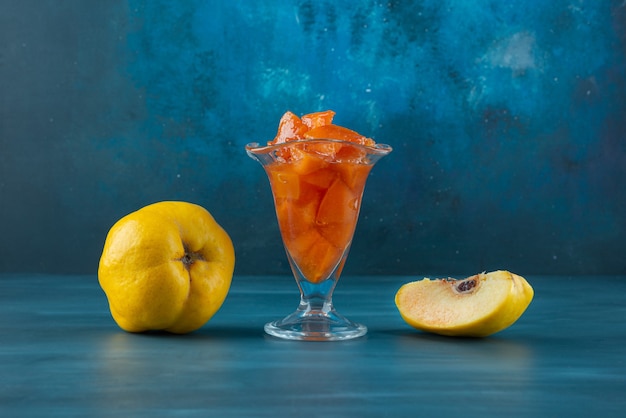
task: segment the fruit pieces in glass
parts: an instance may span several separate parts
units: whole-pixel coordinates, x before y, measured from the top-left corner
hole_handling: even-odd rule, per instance
[[[366,152],[359,145],[372,146],[376,142],[349,129],[332,124],[334,111],[324,111],[306,115],[301,118],[290,112],[285,113],[281,119],[276,137],[268,145],[291,143],[278,151],[280,160],[266,167],[274,195],[277,216],[285,247],[307,281],[318,284],[328,278],[341,261],[351,242],[358,217],[363,189],[371,167],[366,160]],[[330,139],[338,142],[322,142],[305,140]]]

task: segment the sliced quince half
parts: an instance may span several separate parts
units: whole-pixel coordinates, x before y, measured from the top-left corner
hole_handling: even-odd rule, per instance
[[[405,284],[396,293],[395,302],[402,318],[410,325],[419,330],[447,336],[485,337],[500,331],[510,326],[520,318],[532,300],[534,292],[529,283],[521,276],[505,271],[495,271],[475,275],[462,280],[448,279],[431,280],[427,278]]]

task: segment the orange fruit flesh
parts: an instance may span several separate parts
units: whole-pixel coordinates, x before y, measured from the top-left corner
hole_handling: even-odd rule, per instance
[[[364,186],[371,167],[365,159],[366,151],[360,147],[338,142],[302,143],[294,142],[294,146],[283,147],[277,151],[278,160],[266,167],[274,196],[278,222],[286,249],[306,279],[316,284],[327,279],[336,268],[341,269],[342,258],[351,241],[357,221]],[[332,123],[335,112],[328,110],[309,114],[300,118],[291,112],[286,112],[281,119],[276,137],[268,145],[282,144],[292,141],[316,139],[334,139],[369,146],[375,145],[374,141],[352,130]]]
[[[328,110],[307,114],[300,118],[289,110],[281,117],[277,133],[273,140],[268,142],[268,146],[305,139],[335,139],[368,146],[375,146],[375,141],[347,128],[332,124],[335,112]],[[352,160],[364,157],[364,152],[356,147],[344,147],[340,143],[310,144],[307,150],[320,153],[338,160]],[[285,148],[278,151],[278,155],[285,160],[299,157],[291,155],[291,148]]]
[[[352,163],[336,163],[329,163],[321,168],[303,175],[297,173],[298,163],[273,163],[267,169],[274,196],[278,222],[285,247],[307,280],[314,283],[318,283],[327,279],[341,260],[344,252],[350,243],[356,226],[362,193],[370,169],[370,165]],[[344,179],[348,171],[350,186]],[[304,159],[318,157],[309,156]]]
[[[310,130],[318,127],[327,125],[331,125],[335,114],[335,112],[330,110],[318,112],[305,115],[301,118],[301,122]]]

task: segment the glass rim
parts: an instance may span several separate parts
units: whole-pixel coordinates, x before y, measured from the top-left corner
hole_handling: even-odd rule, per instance
[[[314,139],[299,139],[271,145],[262,145],[258,142],[251,142],[245,145],[245,149],[249,152],[258,153],[264,153],[300,144],[331,143],[344,144],[360,148],[370,153],[384,155],[390,153],[392,149],[391,145],[380,143],[376,143],[372,146],[368,146],[350,141],[335,139],[324,139],[316,138]]]

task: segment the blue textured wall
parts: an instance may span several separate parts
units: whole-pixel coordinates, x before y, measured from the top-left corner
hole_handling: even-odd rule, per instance
[[[237,273],[288,273],[273,211],[269,187],[261,167],[243,153],[245,143],[270,139],[283,112],[289,109],[300,114],[323,109],[335,109],[337,122],[393,146],[395,151],[373,168],[346,274],[461,274],[504,267],[521,273],[626,273],[626,4],[622,0],[400,1],[106,1],[0,1],[0,271],[95,272],[105,234],[118,217],[154,201],[176,198],[205,205],[229,232],[237,248]]]

